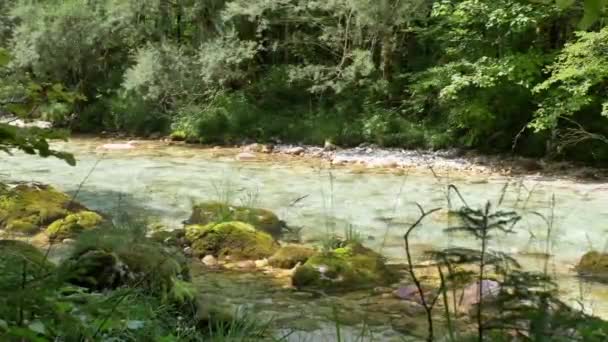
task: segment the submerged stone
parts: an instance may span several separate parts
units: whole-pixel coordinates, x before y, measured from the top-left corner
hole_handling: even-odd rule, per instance
[[[579,275],[600,281],[604,282],[608,282],[608,253],[601,253],[596,251],[592,251],[584,254],[576,268]]]
[[[97,213],[89,211],[82,211],[75,214],[71,214],[62,219],[53,222],[46,230],[47,233],[51,241],[63,241],[64,239],[71,238],[83,231],[97,227],[103,222],[103,218]]]
[[[187,222],[189,224],[204,225],[215,222],[241,221],[252,225],[257,229],[265,232],[275,237],[280,236],[286,225],[274,213],[268,210],[264,209],[239,206],[233,206],[225,203],[215,202],[208,202],[199,204],[194,206],[191,216]]]
[[[286,269],[290,269],[299,263],[304,263],[311,257],[317,253],[314,249],[308,247],[293,245],[281,247],[274,255],[268,259],[268,264],[274,267]]]
[[[250,259],[255,260],[265,258],[270,256],[278,249],[278,245],[270,235],[262,231],[256,230],[252,225],[243,222],[233,221],[234,222],[212,223],[205,225],[193,225],[186,227],[186,238],[191,244],[192,249],[195,256],[200,257],[211,255],[222,258],[230,257],[231,260],[237,260]]]
[[[461,313],[462,312],[468,313],[469,312],[482,301],[486,302],[495,300],[499,294],[501,288],[500,284],[496,281],[487,279],[481,280],[481,286],[480,286],[479,282],[475,282],[466,286],[463,290],[458,309]],[[479,293],[481,287],[481,296],[481,300]]]
[[[300,289],[309,287],[327,290],[351,290],[388,285],[396,280],[396,275],[386,266],[384,257],[358,243],[350,243],[344,247],[338,248],[331,251],[317,254],[308,259],[305,264],[297,268],[292,278],[292,284]]]

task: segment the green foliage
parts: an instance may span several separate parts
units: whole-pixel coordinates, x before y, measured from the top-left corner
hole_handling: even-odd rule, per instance
[[[606,95],[604,83],[608,75],[608,62],[606,62],[606,50],[608,42],[608,29],[603,29],[598,32],[590,32],[578,33],[576,41],[565,46],[556,60],[547,70],[550,74],[549,78],[535,87],[535,91],[543,94],[543,100],[536,114],[536,118],[532,125],[537,131],[557,127],[560,117],[571,116],[593,105],[601,105],[601,110],[596,112],[596,121],[603,122],[608,114],[608,103],[604,100]]]
[[[7,37],[2,45],[14,55],[9,72],[21,80],[21,93],[30,89],[28,79],[43,90],[61,94],[36,108],[42,118],[83,131],[124,131],[134,134],[171,133],[188,142],[233,143],[248,139],[318,144],[330,140],[339,145],[355,145],[365,142],[409,148],[441,148],[460,146],[492,151],[514,151],[528,155],[554,154],[563,139],[570,148],[561,152],[566,156],[600,160],[607,152],[603,118],[594,116],[601,104],[602,51],[587,46],[601,45],[604,1],[454,0],[429,1],[417,0],[264,1],[228,0],[167,2],[163,0],[90,1],[76,0],[43,3],[15,0],[1,4],[11,14],[0,16],[0,37]],[[584,65],[576,75],[567,76],[567,70],[577,57]],[[592,135],[570,131],[578,126],[559,117],[570,116]],[[596,32],[574,34],[581,26]],[[571,78],[571,85],[562,84],[565,76]],[[588,130],[599,122],[600,129]],[[576,49],[586,52],[576,57]]]

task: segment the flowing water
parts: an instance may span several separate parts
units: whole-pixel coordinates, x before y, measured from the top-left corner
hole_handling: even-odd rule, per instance
[[[572,267],[588,249],[605,250],[608,215],[608,184],[579,182],[530,176],[518,179],[483,175],[434,175],[429,169],[406,173],[368,171],[345,167],[332,169],[327,165],[282,159],[247,162],[235,161],[234,154],[183,146],[170,146],[158,143],[144,143],[131,150],[108,151],[98,148],[105,142],[98,139],[74,139],[67,143],[56,143],[56,148],[73,152],[78,160],[77,166],[71,167],[61,161],[20,154],[0,158],[0,180],[36,181],[51,184],[65,191],[78,194],[78,200],[91,208],[112,214],[118,209],[141,213],[170,227],[179,227],[189,214],[192,203],[199,201],[225,199],[271,209],[291,226],[301,227],[302,239],[312,243],[331,233],[342,234],[349,226],[357,231],[370,247],[382,252],[393,262],[404,262],[403,239],[404,228],[418,217],[417,202],[426,209],[448,206],[445,188],[451,183],[456,185],[469,206],[479,206],[489,200],[505,209],[517,209],[523,216],[516,233],[506,236],[497,236],[493,241],[493,247],[510,253],[530,269],[543,269],[546,260],[538,256],[547,250],[547,242],[552,256],[548,264],[560,283],[563,299],[576,304],[580,299],[589,312],[608,319],[608,288],[598,284],[584,283],[574,276]],[[418,251],[453,246],[475,246],[474,239],[444,233],[449,217],[444,211],[428,218],[412,238]],[[551,218],[552,198],[554,198],[554,225],[547,240],[547,226],[540,215]],[[451,208],[458,208],[462,202],[452,193]],[[292,310],[299,310],[296,303]]]

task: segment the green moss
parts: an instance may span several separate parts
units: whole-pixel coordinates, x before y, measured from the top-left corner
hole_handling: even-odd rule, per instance
[[[9,231],[29,235],[34,234],[42,228],[55,221],[64,217],[71,212],[83,210],[82,206],[76,203],[72,203],[69,196],[56,190],[49,186],[37,184],[20,184],[13,188],[0,192],[0,229],[5,229]]]
[[[33,235],[39,231],[40,228],[37,223],[31,222],[37,219],[30,217],[25,219],[13,219],[6,225],[5,229],[10,232],[25,235]]]
[[[203,225],[215,222],[239,221],[248,223],[254,226],[255,228],[270,234],[275,237],[280,236],[284,228],[284,223],[272,212],[265,209],[236,206],[232,206],[227,204],[216,202],[208,202],[199,204],[193,207],[192,215],[189,220],[189,224],[201,224]]]
[[[25,268],[27,281],[47,274],[54,266],[52,263],[48,262],[43,253],[35,247],[25,242],[12,240],[0,240],[0,290],[11,287],[23,281],[23,271]]]
[[[608,282],[608,253],[600,253],[596,251],[592,251],[585,254],[581,259],[579,263],[576,268],[579,274],[588,277],[596,279],[601,281]]]
[[[282,247],[268,260],[270,265],[274,267],[283,268],[289,269],[294,267],[297,263],[304,263],[317,252],[314,249],[306,247],[293,245],[295,246],[288,246]]]
[[[384,258],[379,254],[357,243],[351,243],[344,247],[338,248],[332,251],[315,255],[308,259],[304,265],[296,269],[292,279],[293,285],[300,288],[305,287],[319,288],[326,290],[348,290],[353,289],[368,288],[376,286],[387,285],[396,280],[395,274],[386,267]]]
[[[217,257],[221,257],[230,256],[237,259],[258,259],[271,256],[277,249],[278,245],[270,235],[264,232],[256,230],[252,225],[243,222],[233,221],[234,222],[212,223],[205,225],[194,225],[186,227],[186,238],[191,244],[194,254],[199,257],[206,255],[213,255]]]
[[[52,241],[56,240],[60,241],[64,239],[73,237],[84,230],[95,228],[103,222],[103,218],[97,213],[89,211],[83,211],[78,213],[69,215],[52,223],[46,230],[49,237]]]

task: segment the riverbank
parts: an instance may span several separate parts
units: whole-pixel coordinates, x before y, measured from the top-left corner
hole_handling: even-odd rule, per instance
[[[396,148],[382,148],[369,143],[355,147],[343,148],[329,144],[323,147],[308,145],[250,143],[238,145],[209,145],[193,144],[168,138],[142,139],[138,138],[77,135],[73,139],[98,139],[102,149],[105,144],[116,144],[117,149],[124,149],[119,145],[130,141],[130,148],[152,148],[156,146],[182,146],[198,150],[215,157],[232,157],[243,162],[268,161],[283,161],[308,163],[313,166],[338,167],[347,167],[360,172],[392,171],[398,173],[431,171],[441,178],[450,177],[483,175],[488,176],[509,176],[540,180],[545,179],[568,179],[582,182],[601,183],[608,180],[608,169],[588,166],[571,162],[527,158],[510,155],[486,155],[471,151],[457,149],[439,150],[411,150]]]

